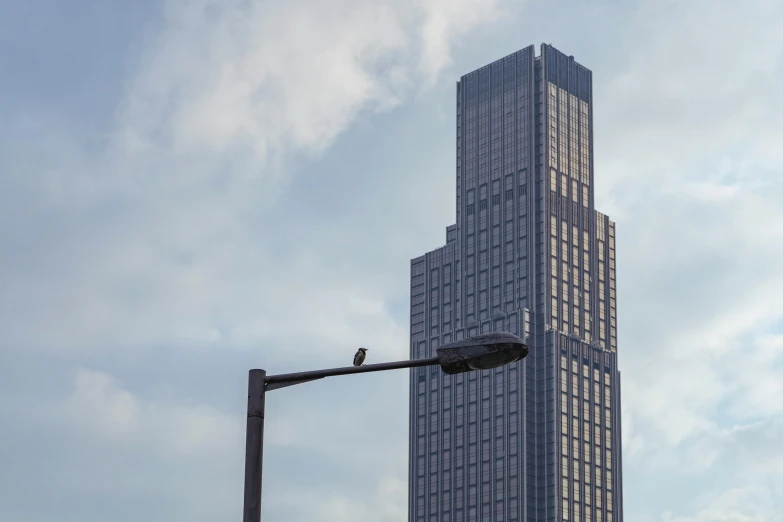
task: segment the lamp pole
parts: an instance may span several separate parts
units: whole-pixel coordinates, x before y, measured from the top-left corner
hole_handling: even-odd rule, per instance
[[[508,333],[494,333],[454,342],[443,346],[437,350],[438,355],[434,357],[403,361],[266,376],[266,370],[254,369],[249,371],[245,467],[244,503],[243,522],[261,522],[261,513],[264,415],[265,394],[272,390],[333,376],[427,366],[439,364],[445,373],[453,374],[480,369],[490,369],[520,360],[527,355],[527,347],[520,338]]]
[[[254,369],[249,371],[247,422],[246,441],[245,480],[243,522],[259,522],[261,514],[261,501],[263,450],[265,391],[265,382],[266,374],[265,370]]]

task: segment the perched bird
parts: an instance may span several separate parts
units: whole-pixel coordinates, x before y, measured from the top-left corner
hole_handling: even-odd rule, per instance
[[[360,348],[359,348],[354,357],[353,364],[355,366],[361,366],[364,362],[366,357],[366,353],[368,349],[362,347]]]

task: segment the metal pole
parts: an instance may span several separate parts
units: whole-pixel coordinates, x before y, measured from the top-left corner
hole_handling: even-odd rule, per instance
[[[270,391],[278,387],[277,384],[292,382],[297,383],[301,381],[305,382],[326,377],[360,373],[373,372],[434,365],[439,364],[439,358],[436,356],[428,358],[366,365],[356,367],[354,366],[311,371],[266,376],[267,390]]]
[[[249,372],[247,423],[246,442],[245,483],[243,522],[260,522],[261,518],[262,466],[263,458],[263,439],[265,392],[265,381],[266,371],[255,369]]]

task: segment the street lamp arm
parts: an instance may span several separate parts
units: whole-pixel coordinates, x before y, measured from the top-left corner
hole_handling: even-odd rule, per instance
[[[428,358],[367,365],[336,368],[303,372],[265,376],[266,391],[269,391],[280,388],[332,376],[381,371],[434,365],[439,364],[439,358],[437,356]]]

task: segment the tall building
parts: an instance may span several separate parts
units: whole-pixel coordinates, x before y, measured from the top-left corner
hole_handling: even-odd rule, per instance
[[[533,45],[462,77],[457,84],[456,175],[456,223],[446,228],[446,245],[411,261],[411,358],[430,357],[439,345],[486,332],[507,331],[526,339],[531,353],[522,361],[498,369],[448,376],[437,367],[412,369],[410,388],[409,522],[506,522],[559,521],[622,522],[622,471],[620,420],[620,374],[617,367],[615,247],[615,224],[594,208],[592,72],[549,45],[542,45],[539,57]]]

